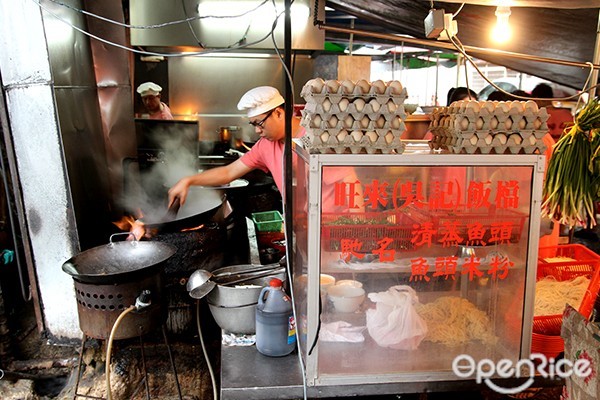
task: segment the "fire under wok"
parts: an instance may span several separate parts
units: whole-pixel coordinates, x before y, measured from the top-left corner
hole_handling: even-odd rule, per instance
[[[70,275],[75,279],[81,282],[98,284],[109,283],[118,283],[140,277],[162,266],[162,263],[175,254],[176,250],[174,246],[160,242],[121,241],[113,243],[112,239],[116,234],[111,236],[109,243],[105,245],[95,247],[84,251],[67,260],[62,266],[63,271]]]

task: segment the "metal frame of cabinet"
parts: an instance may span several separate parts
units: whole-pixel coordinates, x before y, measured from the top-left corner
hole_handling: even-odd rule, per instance
[[[364,357],[367,364],[376,361],[384,365],[387,357],[418,357],[419,353],[401,350],[384,350],[380,359],[367,360],[373,352],[367,351],[358,344],[351,346],[339,345],[339,351],[333,349],[327,353],[335,355],[343,369],[344,356],[354,353],[348,364],[348,371],[341,373],[323,373],[319,359],[322,344],[318,339],[323,301],[320,284],[322,237],[321,214],[322,210],[321,197],[323,167],[332,166],[373,167],[399,166],[416,168],[433,166],[448,167],[456,166],[491,167],[527,167],[531,173],[528,208],[528,229],[524,227],[523,239],[527,239],[526,254],[523,260],[523,297],[523,307],[521,324],[520,347],[516,350],[519,358],[526,358],[530,355],[535,280],[541,211],[542,185],[546,158],[542,155],[482,155],[442,154],[422,150],[418,151],[407,150],[404,154],[385,155],[381,154],[309,154],[302,146],[301,141],[294,141],[294,234],[291,252],[294,262],[294,273],[293,286],[302,357],[304,362],[307,385],[314,386],[389,383],[416,384],[422,388],[423,382],[436,383],[462,380],[449,370],[390,370],[385,372],[356,368],[356,357]],[[305,282],[299,282],[298,278],[303,269]],[[298,218],[306,221],[305,227],[295,222]],[[298,289],[300,284],[305,285],[303,294]],[[306,205],[302,202],[298,198],[306,198]],[[305,185],[299,184],[301,179],[305,180]]]

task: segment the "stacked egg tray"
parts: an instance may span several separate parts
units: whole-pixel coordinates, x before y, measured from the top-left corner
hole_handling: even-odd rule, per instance
[[[384,82],[380,80],[372,82],[361,80],[355,82],[348,80],[339,81],[316,78],[306,82],[300,94],[307,102],[302,112],[301,125],[307,130],[303,138],[304,145],[310,153],[324,153],[379,154],[400,153],[404,152],[404,145],[400,138],[406,128],[404,122],[406,115],[403,104],[406,97],[406,91],[399,81]]]
[[[539,108],[534,101],[507,101],[503,102],[491,101],[464,100],[455,102],[447,107],[436,107],[431,115],[430,130],[433,136],[429,144],[432,149],[445,149],[453,153],[480,154],[542,154],[547,150],[542,138],[547,132],[547,126],[548,114],[545,108]]]

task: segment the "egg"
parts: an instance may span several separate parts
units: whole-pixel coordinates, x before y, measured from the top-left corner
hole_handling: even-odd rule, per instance
[[[474,146],[477,144],[478,140],[477,136],[475,135],[473,135],[470,139],[470,144]]]
[[[496,110],[500,110],[502,114],[508,114],[510,110],[510,104],[507,102],[500,101],[502,102],[497,102],[496,109]]]
[[[465,103],[465,110],[470,110],[474,113],[479,113],[480,111],[480,106],[478,101],[476,100],[467,100]]]
[[[375,123],[377,128],[383,128],[386,122],[386,120],[384,116],[382,115],[380,116],[379,116]]]
[[[478,117],[476,121],[476,129],[479,130],[483,128],[484,123],[484,119],[482,117]]]
[[[355,87],[355,83],[351,80],[343,80],[341,83],[342,89],[344,94],[352,94],[354,91]]]
[[[522,138],[518,133],[514,133],[509,136],[509,141],[511,141],[518,145],[521,144],[523,139]]]
[[[321,134],[320,138],[322,142],[323,143],[327,143],[329,139],[330,136],[328,132],[326,131]]]
[[[360,90],[361,94],[368,94],[371,86],[369,82],[364,79],[361,79],[356,82],[356,88],[357,86]]]
[[[402,85],[399,81],[395,80],[393,80],[388,82],[387,81],[387,86],[390,88],[391,92],[391,94],[395,95],[399,95],[402,94],[403,89]]]
[[[329,112],[331,109],[331,105],[332,105],[331,101],[327,98],[325,98],[322,103],[321,105],[323,109],[325,112]]]
[[[386,89],[386,87],[385,83],[381,80],[377,80],[371,83],[371,87],[375,89],[375,93],[378,94],[384,94]]]
[[[494,116],[490,119],[490,129],[494,130],[498,128],[499,123],[498,119]]]
[[[336,136],[339,143],[342,143],[348,135],[348,132],[345,130],[340,130],[340,131]]]
[[[502,133],[498,133],[497,135],[496,133],[496,138],[498,139],[499,143],[503,145],[507,143],[507,139],[506,135]]]
[[[533,100],[529,100],[525,102],[524,106],[524,110],[526,111],[530,111],[535,113],[539,112],[539,108],[536,102],[532,101]]]
[[[531,135],[529,138],[529,144],[532,145],[532,146],[537,144],[537,140],[534,135]]]
[[[367,131],[365,134],[369,139],[372,143],[374,143],[376,142],[378,138],[378,134],[376,132],[372,131]]]
[[[333,128],[335,128],[337,126],[338,122],[338,118],[334,115],[333,115],[329,118],[328,123],[328,127]]]
[[[367,128],[368,126],[371,121],[368,116],[365,115],[360,121],[360,126],[363,128]]]
[[[343,125],[344,127],[349,129],[352,128],[354,121],[355,121],[352,115],[348,115],[343,121]]]
[[[319,114],[315,114],[312,119],[311,122],[311,127],[315,128],[319,128],[321,127],[322,119]]]
[[[518,114],[522,113],[524,109],[524,105],[522,102],[515,100],[510,103],[511,111]]]
[[[464,117],[460,122],[460,128],[462,131],[466,131],[467,130],[469,126],[469,122],[468,118]]]
[[[519,121],[518,126],[520,130],[522,130],[526,128],[527,124],[527,120],[523,117],[524,118],[520,118]]]
[[[541,128],[542,124],[541,120],[538,118],[536,118],[533,122],[533,126],[536,130]]]
[[[494,102],[490,101],[485,101],[483,105],[484,106],[480,108],[483,110],[484,109],[488,111],[490,114],[493,113],[496,107],[496,105]]]
[[[391,127],[394,129],[399,129],[401,125],[402,120],[398,117],[393,117],[390,121]]]
[[[360,131],[356,130],[354,131],[352,131],[351,135],[355,142],[358,143],[362,139],[363,135],[364,134]]]
[[[391,144],[394,138],[394,136],[392,132],[388,132],[385,136],[386,145],[387,144]]]
[[[318,94],[322,93],[325,82],[322,78],[316,78],[309,80],[306,84],[306,86],[310,87],[310,91],[313,93]]]
[[[350,103],[348,99],[346,98],[341,98],[338,104],[340,111],[342,111],[342,112],[347,110],[348,106]]]
[[[336,80],[326,80],[325,83],[327,92],[333,94],[337,94],[340,87],[340,83]]]
[[[492,142],[493,138],[491,134],[488,134],[485,138],[484,140],[487,145],[490,145]]]
[[[395,113],[397,109],[397,105],[391,100],[387,102],[387,107],[389,112],[391,113]]]
[[[360,112],[362,112],[364,108],[366,103],[365,102],[362,98],[356,98],[353,102],[357,111]]]
[[[507,130],[511,130],[513,125],[513,121],[512,118],[508,117],[504,122],[504,128]]]
[[[371,105],[372,112],[378,112],[381,106],[379,102],[375,99],[371,99],[369,102],[370,107]]]

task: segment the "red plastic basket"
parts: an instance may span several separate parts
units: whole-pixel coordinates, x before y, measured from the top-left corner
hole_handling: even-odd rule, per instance
[[[329,251],[341,251],[341,240],[345,239],[358,240],[361,244],[360,249],[352,249],[362,253],[371,251],[381,247],[378,242],[385,238],[393,239],[386,249],[413,249],[411,241],[413,226],[416,222],[406,214],[397,212],[391,213],[379,212],[377,213],[354,213],[346,214],[322,213],[321,230],[322,249]]]
[[[570,280],[580,276],[584,276],[591,280],[578,311],[588,319],[592,312],[600,286],[600,256],[582,245],[576,244],[540,247],[539,254],[544,256],[538,257],[537,281],[550,275],[559,281]],[[561,337],[562,314],[557,315],[541,316],[534,317],[533,323],[532,352],[538,352],[554,357],[563,351],[564,343]],[[553,257],[568,257],[575,261],[569,261],[549,262],[545,259]]]

